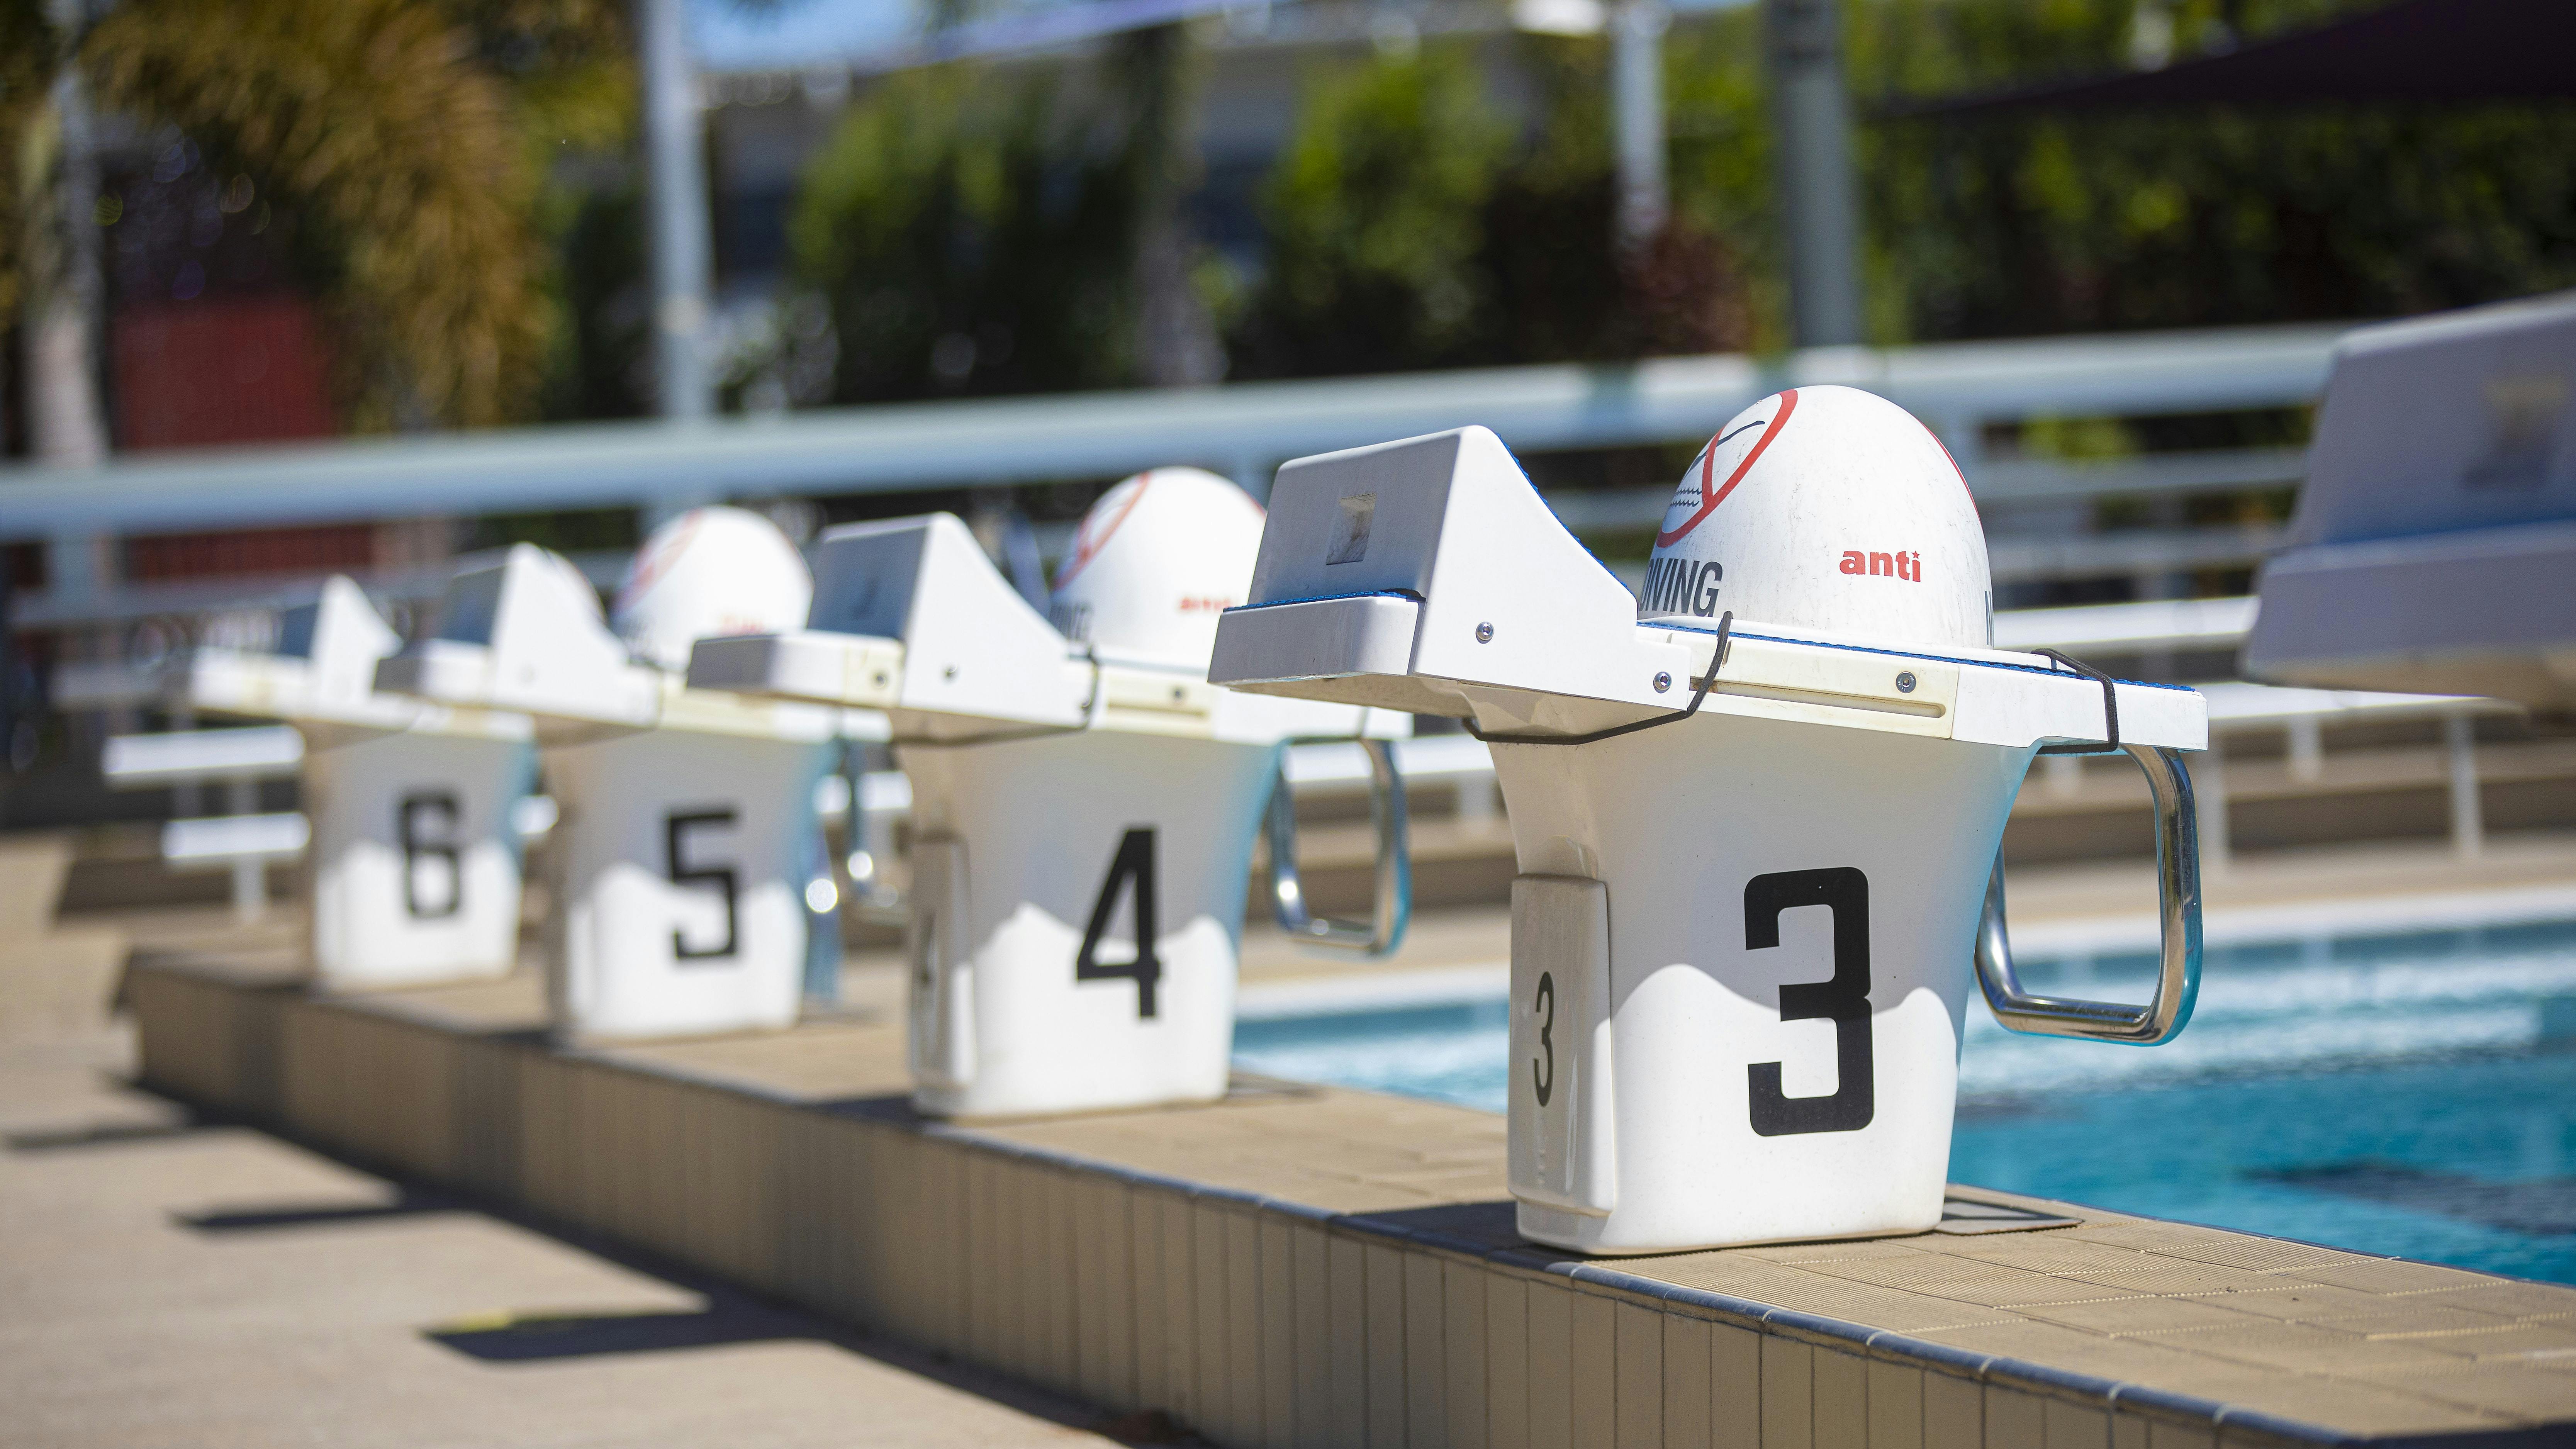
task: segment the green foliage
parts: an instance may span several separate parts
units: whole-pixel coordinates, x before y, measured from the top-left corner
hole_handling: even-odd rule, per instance
[[[651,412],[653,390],[646,218],[633,148],[638,118],[638,64],[628,26],[629,0],[434,0],[466,37],[477,63],[505,83],[525,160],[536,182],[531,221],[545,251],[537,285],[548,328],[535,416],[550,421],[636,417]]]
[[[1512,138],[1486,102],[1474,52],[1461,45],[1431,45],[1405,56],[1310,74],[1297,124],[1264,190],[1269,249],[1267,274],[1238,330],[1233,357],[1239,374],[1385,371],[1458,364],[1470,355],[1492,292],[1478,264],[1483,210],[1492,197]]]
[[[1508,57],[1538,92],[1537,123],[1520,137],[1484,95],[1482,64],[1495,58],[1457,44],[1317,72],[1264,198],[1271,246],[1268,269],[1235,329],[1233,362],[1238,375],[1328,374],[1549,361],[1607,361],[1742,345],[1745,327],[1744,293],[1730,240],[1689,213],[1633,255],[1623,257],[1614,237],[1616,199],[1606,107],[1606,51],[1598,41],[1520,38]]]
[[[36,192],[50,179],[53,131],[48,93],[62,44],[46,16],[43,0],[0,0],[0,319],[15,319],[21,303],[28,226],[47,211]]]
[[[831,396],[843,402],[1060,390],[1121,384],[1133,371],[1131,259],[1137,231],[1137,171],[1126,150],[1135,119],[1084,109],[1051,77],[1016,92],[997,92],[977,68],[951,68],[892,77],[850,110],[808,170],[790,232],[796,277],[827,303],[840,347]]]
[[[1770,173],[1771,135],[1763,70],[1759,8],[1750,6],[1714,13],[1704,21],[1674,27],[1666,36],[1665,59],[1669,167],[1676,213],[1716,240],[1735,261],[1738,279],[1733,300],[1744,315],[1736,329],[1736,345],[1767,351],[1786,346],[1787,295]]]
[[[2008,113],[1988,118],[1891,120],[1864,129],[1861,151],[1877,329],[1887,340],[2347,319],[2415,313],[2576,283],[2576,109],[2504,104],[2458,108],[2395,106]],[[1857,96],[1961,93],[2120,70],[2129,67],[2142,16],[2132,0],[1863,0],[1850,11],[1850,67]],[[2358,7],[2354,0],[2248,0],[2234,9],[2249,37],[2313,23]],[[2178,57],[2225,36],[2217,0],[2188,0],[2169,14]]]
[[[625,144],[633,131],[636,113],[636,59],[627,21],[631,6],[626,0],[433,0],[465,37],[479,66],[502,80],[511,94],[514,117],[539,164],[551,164],[564,150],[603,151]]]
[[[551,420],[641,417],[651,411],[653,347],[646,250],[648,222],[640,186],[631,182],[578,193],[563,187],[548,207],[570,217],[552,227],[560,260],[551,278],[559,304],[559,323],[552,338],[540,414]]]
[[[2576,109],[2535,105],[2021,113],[1976,120],[1868,119],[1890,99],[1999,90],[2130,69],[2155,42],[2174,56],[2326,21],[2375,0],[1843,0],[1872,336],[1882,342],[2400,315],[2576,284]],[[1771,122],[1758,6],[1686,18],[1666,38],[1666,96],[1677,244],[1658,265],[1614,256],[1604,47],[1599,42],[1524,39],[1508,59],[1536,89],[1538,121],[1526,139],[1504,134],[1482,100],[1475,53],[1459,46],[1319,74],[1270,186],[1271,272],[1256,287],[1234,336],[1237,374],[1326,373],[1787,345],[1785,265],[1770,174]]]
[[[104,103],[147,122],[174,125],[299,217],[299,262],[331,328],[344,413],[362,431],[409,423],[488,424],[526,415],[536,400],[554,318],[547,291],[549,264],[539,229],[541,160],[555,147],[617,133],[627,87],[621,7],[598,0],[124,0],[84,38],[81,55]]]
[[[1629,278],[1616,253],[1613,224],[1618,199],[1610,164],[1606,48],[1597,42],[1527,36],[1513,45],[1510,58],[1532,83],[1540,119],[1499,172],[1481,214],[1468,219],[1481,230],[1477,258],[1487,292],[1475,332],[1473,361],[1492,363],[1611,359],[1645,350],[1629,325]]]

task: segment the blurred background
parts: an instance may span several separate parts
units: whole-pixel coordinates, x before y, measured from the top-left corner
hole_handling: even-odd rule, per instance
[[[144,821],[212,809],[192,786],[110,791],[98,768],[109,737],[176,726],[151,670],[195,643],[262,645],[322,573],[352,574],[407,628],[461,553],[524,539],[568,552],[604,584],[653,520],[718,497],[756,505],[800,539],[835,521],[954,508],[1036,589],[1079,512],[1122,472],[1200,462],[1260,492],[1285,457],[1472,421],[1498,428],[1570,527],[1633,583],[1672,479],[1723,418],[1776,385],[1843,379],[1887,391],[1940,431],[1980,495],[2003,609],[2035,621],[2002,642],[2079,644],[2146,678],[2230,678],[2254,569],[2289,514],[2332,338],[2352,323],[2541,292],[2576,282],[2576,121],[2554,7],[2521,0],[1064,0],[9,0],[0,7],[0,524],[2,827]],[[2478,725],[2540,751],[2482,824],[2576,825],[2576,780],[2546,715]],[[2367,812],[2375,833],[2455,830],[2437,761]],[[2238,830],[2252,848],[2350,833],[2351,813],[2304,807]],[[2433,745],[2439,721],[2363,725],[2362,744]],[[2126,601],[2166,609],[2052,625],[2050,608]],[[2144,844],[2127,826],[2051,839],[2076,853]],[[2297,735],[2246,750],[2300,764]]]
[[[1162,464],[1210,467],[1261,497],[1285,459],[1472,423],[1496,429],[1565,524],[1634,587],[1676,477],[1725,419],[1780,386],[1849,382],[1895,398],[1939,433],[1976,494],[1995,571],[1998,645],[2061,648],[2127,677],[2204,686],[2214,749],[2195,758],[2214,983],[2191,1044],[2116,1073],[1975,1027],[1957,1176],[2576,1282],[2576,724],[2561,703],[2276,688],[2240,677],[2259,567],[2285,542],[2336,340],[2355,325],[2576,287],[2576,7],[2541,0],[0,0],[0,830],[55,832],[64,912],[189,906],[253,916],[295,895],[299,746],[290,727],[195,718],[156,672],[193,646],[274,647],[282,615],[340,572],[414,636],[461,555],[523,540],[561,551],[605,587],[656,522],[716,500],[758,509],[803,544],[834,523],[952,509],[1033,597],[1084,509],[1121,475]],[[2006,841],[2035,978],[2088,995],[2098,975],[2145,990],[2151,815],[2127,765],[2053,756],[2020,794]],[[1493,963],[1514,859],[1488,760],[1429,720],[1411,747],[1418,962]],[[1386,1062],[1499,1065],[1500,987],[1465,1017],[1361,1031],[1246,1021],[1247,1064],[1492,1106],[1502,1078],[1373,1077]],[[836,796],[831,889],[853,948],[886,946],[902,923],[902,781],[875,746],[855,749]],[[1317,755],[1296,779],[1318,906],[1367,900],[1363,778]],[[2489,395],[2510,444],[2567,435],[2565,376],[2535,394]],[[2093,1176],[2041,1167],[2132,1144],[2181,1100],[2125,1087],[2198,1093],[2194,1128]],[[1247,980],[1286,972],[1275,936],[1247,948]]]

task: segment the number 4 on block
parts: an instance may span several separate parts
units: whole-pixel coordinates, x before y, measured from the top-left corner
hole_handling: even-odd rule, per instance
[[[1076,981],[1134,980],[1139,1020],[1157,1017],[1156,989],[1161,970],[1154,943],[1159,933],[1155,895],[1156,861],[1155,830],[1150,827],[1132,827],[1125,831],[1095,902],[1075,963]],[[1135,958],[1130,962],[1102,964],[1096,955],[1111,922],[1121,889],[1133,882]]]

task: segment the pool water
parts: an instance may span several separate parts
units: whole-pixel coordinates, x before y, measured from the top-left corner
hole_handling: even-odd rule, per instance
[[[1951,1161],[1951,1180],[2123,1210],[2535,1278],[2576,1283],[2576,920],[2211,949],[2194,1022],[2176,1042],[2148,1050],[2007,1034],[1973,999],[1961,1062],[1962,1096]],[[1502,1110],[1507,1080],[1507,1004],[1499,995],[1420,1006],[1244,1020],[1237,1029],[1237,1060],[1246,1069]],[[2144,1000],[2152,988],[2153,961],[2140,956],[2024,961],[2024,983],[2040,992]]]

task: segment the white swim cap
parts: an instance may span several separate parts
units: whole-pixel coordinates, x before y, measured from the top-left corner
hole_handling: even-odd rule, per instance
[[[1980,647],[1990,642],[1991,586],[1982,525],[1962,476],[1940,441],[1907,411],[1873,394],[1839,385],[1790,389],[1757,402],[1731,420],[1686,472],[1658,532],[1639,606],[1639,619],[1710,620],[1731,609],[1739,622],[1795,627],[1925,647]]]
[[[702,637],[791,631],[805,624],[813,593],[812,575],[799,551],[772,522],[745,509],[718,506],[692,509],[659,526],[640,547],[622,579],[611,614],[612,625],[636,659],[670,670],[685,670],[693,643]]]
[[[1204,670],[1209,662],[1220,613],[1245,599],[1262,533],[1265,513],[1238,485],[1202,469],[1157,468],[1126,479],[1105,493],[1085,515],[1059,571],[1050,615],[1067,637],[1093,644],[1103,655]]]

